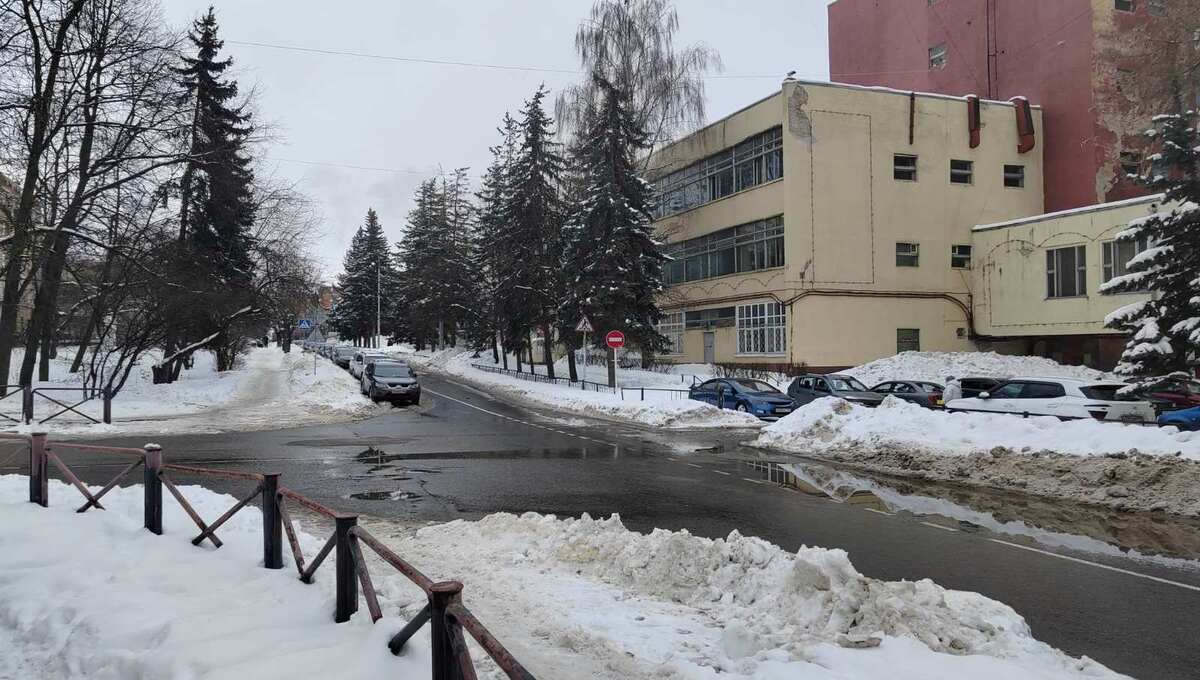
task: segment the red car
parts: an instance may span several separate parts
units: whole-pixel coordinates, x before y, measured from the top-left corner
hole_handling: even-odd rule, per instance
[[[1161,412],[1192,408],[1200,406],[1200,381],[1190,380],[1173,380],[1147,392],[1144,397],[1155,406],[1156,411]]]

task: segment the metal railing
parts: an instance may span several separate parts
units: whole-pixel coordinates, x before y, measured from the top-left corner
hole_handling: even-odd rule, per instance
[[[21,398],[21,412],[19,418],[5,413],[0,413],[0,419],[12,422],[30,424],[35,418],[35,399],[40,397],[44,401],[57,406],[58,410],[37,421],[40,425],[69,412],[73,413],[95,424],[110,424],[112,417],[111,404],[113,398],[106,387],[54,387],[48,386],[34,387],[30,385],[4,385],[6,394],[0,398],[0,402],[20,394]],[[78,409],[84,404],[98,399],[102,404],[101,417],[97,418]],[[75,393],[82,397],[77,401],[68,398],[66,403],[51,395],[55,393]],[[20,389],[9,392],[10,387]]]
[[[626,400],[627,392],[631,395],[631,400],[636,400],[645,401],[647,392],[651,393],[652,397],[656,393],[667,393],[671,399],[690,399],[691,391],[686,389],[646,387],[622,387],[620,390],[622,400]],[[637,399],[632,399],[632,397],[637,397]]]
[[[224,545],[216,532],[251,501],[260,499],[263,519],[263,566],[268,569],[283,569],[283,537],[285,532],[301,582],[311,584],[315,573],[332,552],[335,556],[335,623],[347,622],[359,609],[359,587],[373,623],[384,616],[361,546],[366,545],[384,562],[397,570],[426,594],[427,605],[388,641],[389,649],[398,656],[409,639],[427,623],[431,626],[432,676],[435,680],[476,680],[474,665],[463,634],[465,630],[511,680],[530,680],[534,678],[462,602],[463,583],[456,581],[434,582],[357,524],[358,516],[334,511],[280,484],[280,474],[244,472],[165,463],[161,447],[149,443],[141,449],[100,446],[48,441],[45,433],[27,435],[0,433],[0,441],[17,442],[28,446],[30,470],[29,502],[49,507],[48,465],[53,465],[86,501],[75,512],[83,513],[92,508],[103,510],[102,498],[136,468],[143,467],[144,528],[157,535],[163,535],[162,491],[165,487],[201,532],[190,540],[196,546],[208,540],[216,549]],[[253,483],[254,489],[209,525],[195,510],[171,477],[200,476]],[[126,456],[135,459],[94,494],[57,454],[61,451]],[[335,530],[311,562],[306,563],[287,504],[292,503],[335,521]]]
[[[485,372],[506,375],[533,382],[564,385],[573,388],[577,387],[585,391],[606,392],[616,394],[618,389],[605,384],[583,380],[573,381],[567,378],[552,378],[548,376],[530,372],[517,371],[484,364],[471,364],[472,367]]]

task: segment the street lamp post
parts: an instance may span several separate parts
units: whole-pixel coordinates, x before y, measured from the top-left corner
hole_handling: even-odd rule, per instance
[[[380,338],[381,334],[381,297],[380,264],[377,259],[377,297],[376,324],[375,330],[376,342],[381,342]]]

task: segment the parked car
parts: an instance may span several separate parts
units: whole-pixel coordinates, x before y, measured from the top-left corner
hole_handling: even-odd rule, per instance
[[[807,404],[819,398],[833,396],[866,406],[876,406],[884,400],[884,395],[872,391],[852,376],[835,374],[820,375],[810,374],[795,377],[788,387],[787,392],[798,406]]]
[[[692,387],[689,391],[689,398],[724,408],[749,413],[765,420],[776,420],[794,411],[793,400],[766,381],[746,378],[719,378],[706,381]]]
[[[976,397],[982,392],[993,390],[1004,381],[987,377],[964,377],[959,379],[963,398]]]
[[[390,356],[380,351],[367,349],[366,350],[360,349],[355,352],[348,367],[349,372],[356,378],[361,378],[366,364],[373,359],[388,359]]]
[[[376,358],[368,362],[364,367],[360,383],[361,392],[370,397],[373,401],[386,400],[416,404],[420,403],[421,388],[416,373],[408,364],[397,361]]]
[[[992,390],[983,392],[976,397],[957,399],[945,404],[946,410],[959,412],[966,411],[1007,413],[1026,415],[1053,416],[1063,419],[1092,418],[1099,420],[1143,423],[1156,421],[1156,415],[1150,402],[1120,395],[1118,391],[1126,385],[1118,383],[1102,383],[1060,378],[1014,378],[1003,383]]]
[[[886,396],[893,396],[929,408],[941,408],[943,404],[942,396],[943,387],[936,383],[920,381],[888,381],[872,387],[871,391]]]
[[[348,369],[354,355],[357,350],[351,346],[340,346],[331,350],[331,359],[340,367]]]
[[[1159,425],[1171,425],[1185,431],[1200,431],[1200,406],[1191,408],[1169,411],[1159,416],[1157,421]]]
[[[1139,395],[1153,404],[1157,412],[1162,413],[1182,409],[1189,409],[1200,406],[1200,382],[1193,380],[1181,379],[1169,381],[1144,393]]]

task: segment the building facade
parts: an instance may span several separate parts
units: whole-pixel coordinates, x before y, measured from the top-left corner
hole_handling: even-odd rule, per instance
[[[830,73],[833,81],[957,95],[973,93],[997,100],[1024,95],[1044,108],[1045,211],[1056,211],[1145,195],[1126,175],[1137,171],[1144,152],[1146,115],[1131,115],[1132,79],[1137,78],[1136,64],[1122,63],[1116,42],[1141,22],[1170,21],[1170,0],[836,0],[828,6]]]
[[[660,198],[655,227],[673,259],[666,270],[669,287],[661,302],[665,315],[659,329],[673,341],[669,360],[817,369],[850,366],[908,349],[973,350],[972,275],[972,227],[1042,213],[1041,110],[1022,101],[1006,102],[789,80],[775,93],[659,151],[650,159],[651,177]]]

